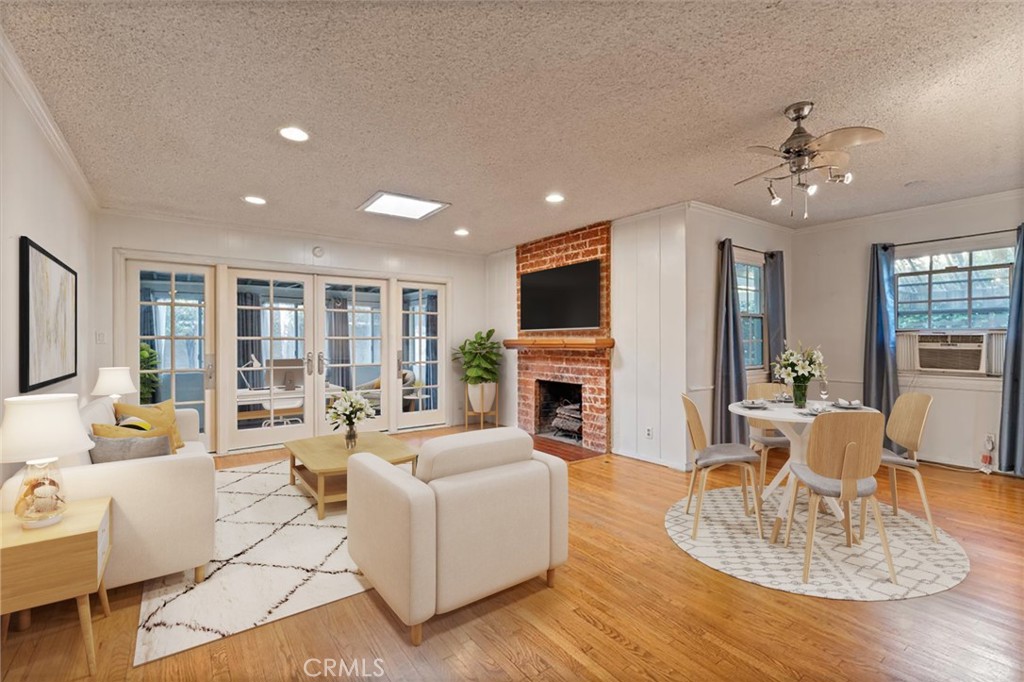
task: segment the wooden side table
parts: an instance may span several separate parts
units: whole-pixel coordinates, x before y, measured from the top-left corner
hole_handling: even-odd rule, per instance
[[[109,615],[110,609],[103,578],[110,553],[110,497],[69,502],[61,522],[44,528],[25,530],[12,512],[2,513],[2,535],[0,539],[0,610],[5,638],[11,613],[71,598],[76,599],[90,674],[96,674],[96,660],[89,595],[98,592],[104,615]]]

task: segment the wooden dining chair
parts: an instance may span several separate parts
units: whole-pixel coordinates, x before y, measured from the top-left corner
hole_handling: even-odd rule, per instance
[[[771,421],[747,417],[748,425],[759,430],[760,433],[750,436],[751,448],[760,453],[760,483],[763,488],[766,482],[766,464],[769,453],[773,450],[788,450],[790,446],[789,439],[778,434]],[[766,383],[756,383],[748,385],[746,396],[749,399],[759,399],[766,400],[773,399],[778,390],[778,384]]]
[[[875,476],[881,465],[884,418],[879,412],[858,413],[826,413],[815,418],[807,450],[807,463],[790,463],[791,471],[798,481],[809,489],[810,496],[803,576],[803,582],[808,583],[818,508],[822,497],[837,498],[845,515],[843,521],[847,548],[853,545],[851,502],[860,498],[863,511],[867,502],[872,505],[874,517],[887,563],[891,581],[897,585],[897,578],[876,495],[877,485]],[[787,532],[787,544],[797,497],[794,493],[791,499]],[[862,517],[860,533],[863,538],[864,521]]]
[[[886,434],[890,440],[908,450],[907,455],[901,455],[883,447],[881,463],[889,468],[891,499],[893,515],[898,515],[897,471],[909,472],[915,478],[927,520],[931,530],[933,541],[938,542],[937,536],[921,475],[918,469],[917,454],[920,447],[926,420],[933,400],[931,396],[921,393],[907,393],[898,397],[891,412],[886,429]]]
[[[682,398],[685,412],[687,428],[692,448],[691,457],[691,474],[687,500],[686,513],[690,513],[690,506],[694,491],[694,484],[699,474],[700,480],[697,493],[697,501],[691,538],[697,539],[702,503],[708,475],[713,470],[726,465],[735,465],[741,468],[741,484],[744,513],[749,516],[751,511],[748,505],[747,475],[754,490],[753,512],[755,516],[759,536],[763,539],[763,533],[761,515],[761,487],[757,480],[757,473],[753,465],[758,461],[758,454],[745,445],[732,443],[708,445],[706,436],[698,408],[690,398],[683,393]]]

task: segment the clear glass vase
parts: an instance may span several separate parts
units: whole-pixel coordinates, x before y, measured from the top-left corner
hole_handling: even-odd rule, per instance
[[[357,444],[357,437],[358,435],[354,424],[349,424],[345,436],[345,440],[346,448],[350,450],[355,448]]]
[[[793,392],[794,406],[799,409],[803,409],[806,408],[807,402],[808,383],[798,383],[794,382],[793,387]]]

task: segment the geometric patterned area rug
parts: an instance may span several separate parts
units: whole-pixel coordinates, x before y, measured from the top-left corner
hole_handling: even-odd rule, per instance
[[[216,471],[218,510],[214,558],[202,583],[195,584],[190,571],[145,582],[134,657],[136,666],[370,589],[348,555],[345,507],[329,509],[323,521],[317,519],[315,502],[288,483],[288,460]]]
[[[933,542],[927,522],[903,510],[894,517],[889,506],[879,502],[899,584],[891,584],[879,537],[870,508],[863,542],[846,548],[843,526],[822,504],[817,521],[809,583],[802,582],[808,509],[806,489],[802,487],[795,514],[790,546],[784,547],[785,521],[780,532],[778,545],[769,544],[768,539],[783,488],[779,488],[763,506],[765,539],[758,538],[754,515],[744,516],[739,486],[706,490],[697,541],[690,538],[696,501],[687,515],[685,497],[668,510],[664,521],[669,535],[677,545],[695,559],[715,569],[745,581],[782,591],[831,599],[863,601],[880,601],[906,599],[945,591],[960,583],[971,569],[968,556],[956,540],[937,527],[938,543]],[[859,528],[859,502],[852,505],[855,538]]]

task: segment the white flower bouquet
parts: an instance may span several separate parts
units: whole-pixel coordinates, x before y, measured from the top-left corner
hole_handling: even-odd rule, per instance
[[[330,406],[327,411],[327,419],[335,431],[344,423],[351,429],[357,423],[369,418],[376,416],[376,412],[367,399],[360,392],[343,389],[341,394]]]
[[[796,350],[789,348],[787,344],[784,350],[771,365],[772,371],[775,377],[788,383],[805,385],[813,379],[824,378],[826,369],[823,360],[823,356],[819,348],[802,348]]]

